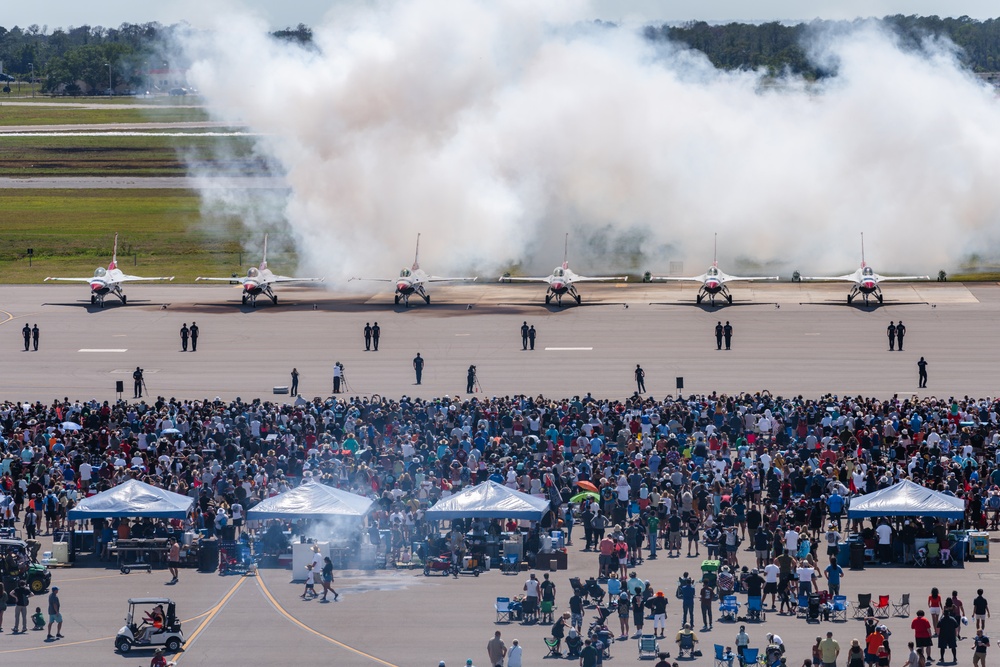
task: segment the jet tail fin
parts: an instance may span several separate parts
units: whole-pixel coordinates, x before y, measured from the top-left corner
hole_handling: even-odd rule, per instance
[[[117,252],[118,238],[118,234],[116,233],[114,238],[113,253],[113,257],[108,269],[112,270],[117,268]]]
[[[864,247],[864,236],[862,231],[861,233],[861,241],[862,263],[862,267],[863,269],[866,265]]]
[[[420,233],[418,233],[417,238],[416,244],[415,257],[414,262],[412,266],[412,270],[415,271],[419,269],[419,253]]]
[[[262,261],[259,268],[262,270],[267,269],[267,246],[268,236],[266,233],[265,236],[263,250],[263,254]]]
[[[565,269],[568,268],[568,238],[569,234],[566,232],[564,240],[564,261],[561,268]]]

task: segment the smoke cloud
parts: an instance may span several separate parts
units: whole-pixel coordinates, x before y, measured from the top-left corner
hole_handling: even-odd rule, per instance
[[[953,268],[972,253],[997,246],[1000,191],[992,180],[1000,170],[1000,108],[993,90],[962,68],[951,44],[928,39],[919,50],[906,49],[874,22],[811,37],[811,57],[837,73],[815,84],[756,72],[720,72],[701,54],[678,44],[649,42],[638,29],[590,23],[586,3],[470,0],[408,0],[339,8],[314,30],[314,45],[303,47],[269,38],[265,23],[248,14],[226,13],[213,31],[189,35],[183,47],[192,64],[188,79],[201,91],[215,120],[243,123],[259,137],[257,148],[289,182],[280,214],[265,200],[266,214],[254,214],[256,191],[232,204],[260,229],[288,227],[304,271],[338,280],[352,276],[389,277],[411,261],[416,234],[422,232],[421,265],[431,273],[494,276],[511,266],[543,275],[562,260],[562,235],[570,231],[570,263],[578,273],[666,271],[668,261],[684,261],[686,272],[699,272],[712,261],[712,232],[719,232],[719,264],[729,272],[764,267],[787,275],[853,271],[860,261],[859,232],[865,232],[867,261],[882,273],[929,273]]]

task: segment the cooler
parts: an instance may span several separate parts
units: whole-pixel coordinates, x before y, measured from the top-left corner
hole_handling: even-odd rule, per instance
[[[989,542],[990,536],[988,532],[984,531],[970,531],[968,534],[968,550],[966,556],[969,561],[975,558],[982,558],[989,562]]]
[[[58,563],[64,564],[69,562],[69,542],[53,542],[52,547],[51,558],[53,559]]]
[[[717,572],[720,568],[720,560],[703,560],[701,567],[702,572]]]

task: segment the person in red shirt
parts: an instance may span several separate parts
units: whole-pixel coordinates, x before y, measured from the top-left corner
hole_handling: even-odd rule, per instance
[[[916,611],[916,617],[911,623],[911,628],[914,632],[915,642],[917,647],[921,647],[928,648],[932,647],[932,639],[931,624],[927,619],[923,610]]]

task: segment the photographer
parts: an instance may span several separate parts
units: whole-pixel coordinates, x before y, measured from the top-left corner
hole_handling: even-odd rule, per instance
[[[134,388],[134,398],[141,398],[144,386],[143,373],[143,369],[137,366],[136,370],[133,372]]]
[[[476,365],[470,365],[467,372],[467,386],[466,393],[473,393],[474,391],[476,380]]]

